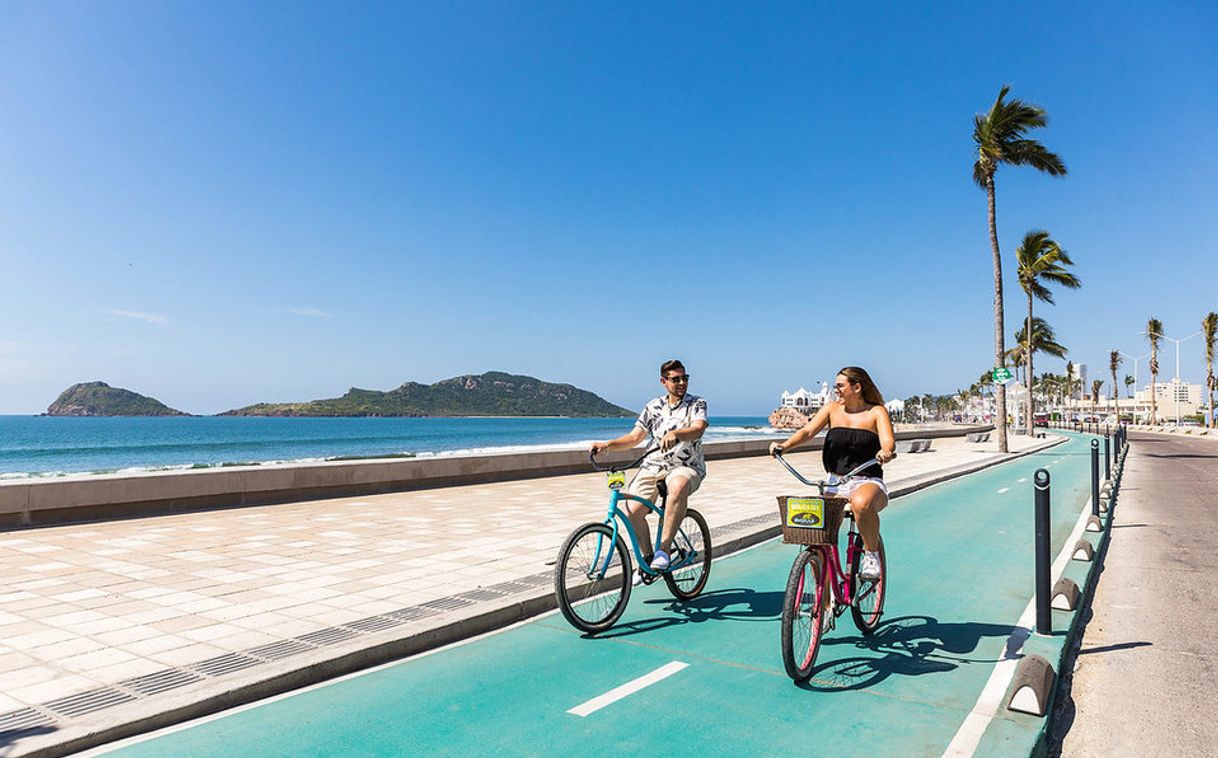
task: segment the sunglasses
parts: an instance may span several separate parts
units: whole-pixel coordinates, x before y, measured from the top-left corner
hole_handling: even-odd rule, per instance
[[[842,390],[849,386],[848,384],[847,384],[838,383],[834,385],[834,388],[838,390]]]
[[[673,383],[688,383],[690,379],[690,375],[686,374],[684,375],[680,375],[668,377],[665,378],[665,381]]]

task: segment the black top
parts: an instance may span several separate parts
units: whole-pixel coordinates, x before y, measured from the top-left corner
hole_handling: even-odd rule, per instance
[[[834,427],[828,431],[822,451],[823,464],[826,471],[840,476],[848,473],[858,466],[875,457],[882,448],[878,434],[869,430],[844,427]],[[860,472],[859,476],[883,478],[883,470],[879,464],[875,464]]]

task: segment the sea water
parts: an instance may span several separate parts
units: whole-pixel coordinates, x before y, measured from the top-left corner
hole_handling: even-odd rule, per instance
[[[0,480],[74,475],[346,459],[448,455],[473,452],[511,452],[535,449],[576,448],[624,434],[632,427],[633,418],[289,418],[267,417],[68,417],[0,416]],[[713,417],[705,441],[778,436],[763,417]]]

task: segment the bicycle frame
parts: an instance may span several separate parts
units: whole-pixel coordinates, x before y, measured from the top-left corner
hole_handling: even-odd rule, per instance
[[[649,576],[659,577],[661,573],[652,569],[645,559],[636,534],[626,514],[618,505],[624,500],[641,503],[652,512],[659,514],[652,551],[658,550],[662,538],[665,515],[665,505],[658,506],[646,498],[636,495],[623,493],[620,489],[611,489],[607,513],[603,523],[611,527],[613,531],[607,550],[603,544],[604,538],[598,536],[596,552],[593,559],[593,565],[599,565],[601,561],[601,552],[604,548],[604,562],[598,572],[597,578],[601,580],[608,571],[613,556],[612,545],[623,531],[629,539],[631,548],[639,569]],[[613,467],[604,469],[597,465],[593,456],[589,456],[596,470],[617,472],[636,465],[658,448],[653,447],[633,462],[620,468]],[[666,571],[671,572],[691,563],[698,558],[695,550],[670,566]],[[678,535],[689,541],[683,530],[678,529]],[[619,529],[619,521],[625,528]]]
[[[830,545],[821,544],[805,546],[806,550],[820,552],[826,569],[824,580],[832,593],[835,602],[842,608],[850,606],[862,599],[852,597],[849,570],[854,564],[855,557],[862,549],[860,536],[851,517],[847,538],[846,570],[842,569],[839,545]],[[868,590],[873,591],[873,587]]]
[[[856,604],[863,597],[855,598],[851,595],[850,574],[842,569],[839,546],[835,544],[829,545],[817,544],[805,546],[807,550],[820,552],[826,569],[824,581],[829,586],[835,601],[842,608]],[[793,475],[804,484],[817,488],[821,497],[836,496],[836,486],[847,482],[863,470],[879,462],[874,458],[862,464],[843,476],[837,485],[819,481],[808,480],[789,464],[779,452],[774,457]],[[858,531],[852,514],[845,514],[843,518],[848,518],[850,523],[847,535],[846,567],[853,567],[856,554],[862,551],[862,538]],[[869,593],[874,591],[874,584],[866,590]]]

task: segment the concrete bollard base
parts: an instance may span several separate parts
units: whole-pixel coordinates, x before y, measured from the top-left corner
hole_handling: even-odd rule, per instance
[[[1017,711],[1041,717],[1045,715],[1055,680],[1055,673],[1049,662],[1041,656],[1033,654],[1022,659],[1018,665],[1013,681],[1010,699],[1007,706],[1009,710]]]
[[[1076,544],[1072,556],[1072,560],[1087,562],[1093,561],[1094,556],[1094,550],[1091,544],[1085,540],[1079,540]]]
[[[1077,607],[1081,594],[1079,586],[1072,580],[1062,576],[1055,584],[1051,594],[1051,607],[1057,610],[1074,611]]]

